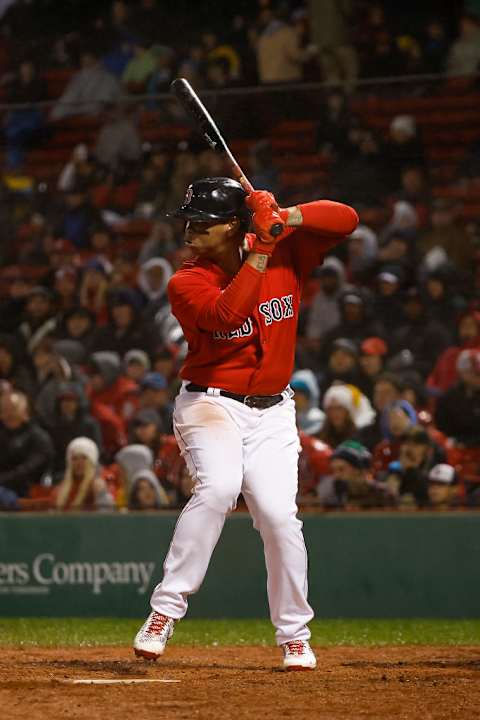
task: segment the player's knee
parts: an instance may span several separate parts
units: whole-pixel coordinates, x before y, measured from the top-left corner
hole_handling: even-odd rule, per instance
[[[232,485],[211,484],[202,488],[203,498],[204,502],[212,509],[225,515],[235,509],[240,488]]]

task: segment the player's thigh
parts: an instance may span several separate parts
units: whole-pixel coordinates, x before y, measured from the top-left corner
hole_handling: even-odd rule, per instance
[[[231,416],[219,402],[196,393],[191,399],[180,396],[176,401],[173,419],[175,436],[190,473],[195,482],[194,492],[201,495],[214,509],[227,512],[233,508],[241,489],[243,464],[242,459],[242,439],[240,431]]]
[[[256,527],[263,519],[271,525],[280,525],[297,514],[296,498],[298,487],[298,466],[299,440],[295,422],[295,408],[292,400],[288,400],[264,414],[257,433],[244,446],[244,477],[242,492],[255,521]]]

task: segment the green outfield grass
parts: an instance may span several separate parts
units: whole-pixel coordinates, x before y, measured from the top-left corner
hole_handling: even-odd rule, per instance
[[[311,623],[313,645],[357,645],[362,646],[385,645],[480,645],[480,620],[404,620],[317,620]],[[15,618],[11,619],[0,619],[0,645],[68,646],[129,645],[142,620],[104,618],[88,619]],[[274,644],[273,628],[267,620],[184,620],[177,625],[172,644],[185,645],[243,645],[256,644],[269,645]]]

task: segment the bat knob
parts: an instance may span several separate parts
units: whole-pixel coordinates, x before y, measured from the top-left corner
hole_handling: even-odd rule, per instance
[[[280,235],[283,232],[284,228],[283,224],[279,223],[276,223],[271,226],[270,230],[270,234],[272,237],[276,237]]]

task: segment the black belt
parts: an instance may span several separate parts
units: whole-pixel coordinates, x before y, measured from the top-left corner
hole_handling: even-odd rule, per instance
[[[269,395],[265,396],[257,395],[242,395],[223,390],[219,390],[219,395],[235,400],[250,407],[260,409],[267,409],[281,402],[283,398],[283,394]],[[190,382],[185,388],[189,392],[208,392],[208,387],[198,385]]]

